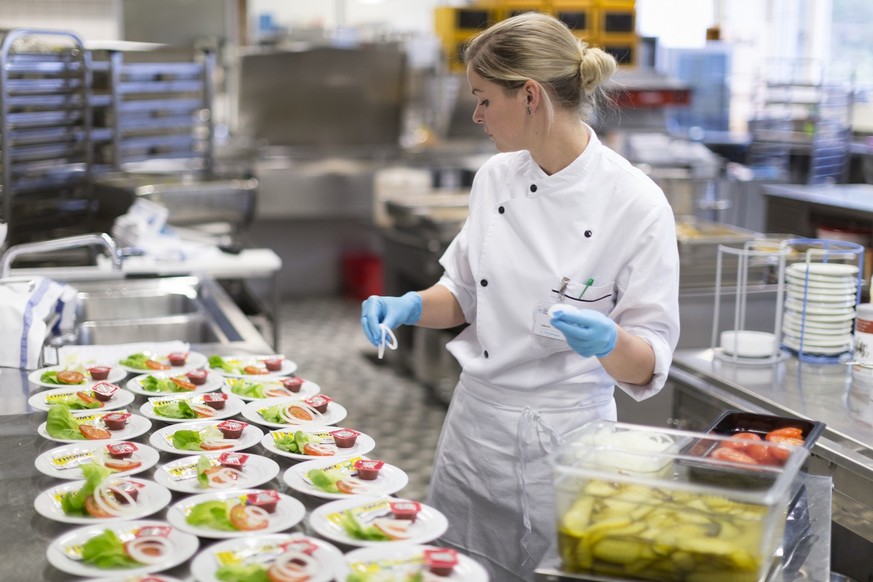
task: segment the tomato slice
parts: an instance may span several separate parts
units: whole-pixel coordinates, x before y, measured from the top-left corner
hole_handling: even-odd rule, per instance
[[[91,516],[97,518],[106,518],[115,517],[111,514],[101,509],[94,499],[93,495],[89,495],[85,500],[84,507],[85,505],[85,511]]]
[[[92,425],[80,424],[78,428],[81,433],[87,438],[85,439],[94,440],[109,439],[111,435],[110,431]]]
[[[784,427],[782,428],[773,430],[768,433],[767,436],[773,436],[786,437],[797,438],[802,440],[803,434],[802,429],[795,427]]]
[[[103,464],[108,468],[117,471],[126,471],[134,469],[142,465],[140,461],[129,459],[106,459]]]
[[[65,370],[57,373],[57,377],[59,382],[65,384],[82,384],[85,380],[85,376],[81,372],[75,371]]]
[[[233,444],[229,443],[218,442],[206,441],[207,442],[202,442],[200,446],[202,450],[218,450],[230,448],[233,448]]]
[[[783,445],[779,447],[775,447],[771,450],[771,454],[781,463],[787,461],[791,453],[791,447],[802,446],[804,443],[803,439],[794,437],[775,435],[771,433],[766,436],[766,440]]]
[[[773,447],[763,443],[754,443],[747,446],[744,452],[751,457],[758,463],[764,465],[777,465],[781,464],[773,454]]]
[[[756,459],[741,451],[733,448],[725,447],[720,447],[713,452],[710,456],[715,459],[736,463],[751,464],[757,464]]]
[[[80,391],[76,393],[78,398],[84,402],[88,404],[98,403],[102,408],[103,404],[100,401],[86,392]]]
[[[319,445],[308,443],[306,443],[303,448],[303,453],[307,455],[316,456],[333,456],[334,452],[331,448],[323,445]]]
[[[247,374],[252,375],[263,375],[268,373],[267,370],[261,368],[253,365],[249,365],[244,367],[243,371]]]
[[[229,517],[232,525],[238,529],[244,531],[252,531],[266,528],[269,524],[269,520],[264,520],[254,524],[250,519],[246,511],[246,506],[242,504],[237,504],[230,510]]]
[[[151,359],[146,360],[146,365],[149,369],[156,370],[167,370],[171,368],[171,366],[167,365]]]
[[[191,391],[196,390],[196,385],[189,381],[176,377],[172,377],[171,380],[178,388],[185,390]]]
[[[294,394],[284,388],[271,388],[266,390],[265,391],[265,395],[269,397],[279,397],[292,396]]]
[[[762,440],[760,436],[754,433],[746,432],[739,432],[730,436],[731,440],[722,442],[719,446],[721,448],[726,447],[740,450],[744,450],[747,448],[751,441],[755,441],[759,442]]]
[[[231,481],[237,481],[239,477],[238,473],[234,472],[230,472],[226,475],[227,481],[221,479],[215,478],[216,482],[220,484]],[[203,472],[207,475],[210,475],[218,472],[225,467],[219,466],[210,467]]]
[[[353,483],[342,479],[335,483],[336,486],[339,492],[347,494],[355,494],[359,488]]]

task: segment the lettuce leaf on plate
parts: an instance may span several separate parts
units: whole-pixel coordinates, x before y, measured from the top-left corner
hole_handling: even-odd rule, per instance
[[[233,564],[219,567],[214,574],[217,579],[223,582],[271,582],[267,574],[267,570],[262,564]]]
[[[214,500],[216,501],[207,501],[194,505],[186,517],[186,522],[190,525],[224,531],[239,531],[231,522],[228,515],[230,507],[225,501]]]
[[[231,379],[227,382],[233,393],[245,397],[262,399],[266,397],[264,384],[243,379]]]
[[[124,568],[135,568],[143,565],[128,556],[124,549],[123,541],[111,530],[106,530],[84,542],[82,549],[82,560],[86,563],[103,569]]]
[[[211,355],[208,359],[208,364],[210,368],[219,369],[223,370],[224,372],[233,374],[238,372],[237,368],[233,366],[224,360],[221,356],[215,355]]]
[[[46,424],[46,432],[54,438],[66,440],[85,440],[85,436],[81,432],[78,425],[70,411],[69,407],[62,403],[49,407]]]
[[[304,447],[306,444],[314,442],[318,440],[317,438],[302,431],[296,431],[293,436],[284,436],[277,439],[274,434],[274,446],[281,450],[297,454],[304,454]]]
[[[198,417],[188,402],[184,400],[169,402],[153,406],[153,411],[156,415],[176,419],[194,419]]]
[[[61,507],[66,515],[72,515],[83,516],[88,515],[85,509],[85,502],[87,498],[93,494],[95,490],[105,478],[112,474],[113,471],[103,466],[92,461],[86,464],[81,465],[81,470],[85,478],[85,482],[81,488],[77,491],[65,493],[60,499]]]
[[[202,439],[199,431],[187,430],[182,429],[173,433],[173,445],[176,449],[185,450],[193,450],[198,451],[202,450],[201,447]]]
[[[213,467],[212,463],[208,457],[201,455],[198,459],[196,467],[198,483],[204,488],[208,487],[209,483],[208,478],[205,471]]]
[[[144,353],[135,353],[119,361],[121,365],[137,369],[148,369],[146,362],[150,359],[148,355]]]
[[[357,519],[351,511],[342,511],[340,524],[348,535],[354,539],[378,541],[390,541],[393,539],[374,526],[364,525]]]

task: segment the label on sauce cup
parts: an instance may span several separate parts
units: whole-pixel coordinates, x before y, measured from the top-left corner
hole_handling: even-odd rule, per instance
[[[854,340],[854,351],[853,358],[855,362],[862,365],[873,366],[873,304],[858,304],[856,311],[856,315]]]

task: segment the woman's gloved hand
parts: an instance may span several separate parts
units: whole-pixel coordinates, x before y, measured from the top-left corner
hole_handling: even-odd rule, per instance
[[[581,355],[587,357],[605,357],[614,349],[617,339],[617,324],[606,316],[596,311],[588,309],[578,309],[567,306],[556,306],[548,312],[552,315],[551,325],[562,332],[571,348]]]
[[[418,292],[411,291],[400,297],[371,296],[362,303],[362,312],[361,321],[363,329],[369,341],[375,346],[379,346],[382,340],[382,334],[379,328],[380,322],[392,329],[400,325],[413,325],[420,319],[422,310],[422,298]]]

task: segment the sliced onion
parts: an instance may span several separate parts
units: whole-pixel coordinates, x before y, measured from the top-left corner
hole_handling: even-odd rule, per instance
[[[305,581],[314,576],[318,573],[319,567],[318,561],[313,557],[303,552],[294,550],[290,550],[276,557],[273,565],[269,568],[272,574],[271,579],[287,580],[289,582]]]
[[[137,503],[132,496],[123,490],[114,488],[106,482],[99,485],[94,491],[93,496],[96,503],[101,510],[114,516],[121,516],[127,514],[132,514],[138,511]],[[125,504],[118,501],[116,496],[121,496],[127,503]]]
[[[269,524],[269,515],[267,511],[260,507],[252,505],[248,505],[244,507],[246,521],[251,527],[253,529],[257,529],[261,527],[261,524]]]
[[[290,423],[298,423],[304,419],[294,416],[291,411],[294,406],[302,409],[309,413],[312,417],[311,421],[321,420],[324,415],[317,410],[315,408],[304,402],[295,402],[280,410],[280,416],[286,421]]]
[[[241,471],[228,467],[222,467],[215,471],[207,474],[208,486],[215,488],[231,488],[238,484],[237,482],[243,480],[243,476]]]
[[[201,417],[211,417],[215,416],[216,412],[213,408],[207,405],[203,404],[192,404],[191,407],[196,414]]]
[[[170,552],[172,548],[172,544],[167,538],[159,536],[145,536],[133,539],[125,545],[126,551],[131,558],[139,563],[147,565],[156,564],[164,560]]]

